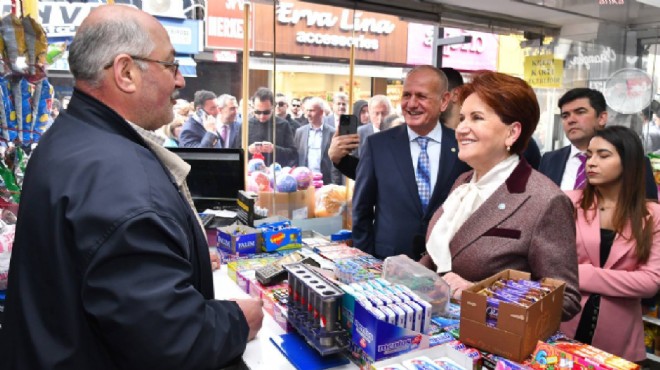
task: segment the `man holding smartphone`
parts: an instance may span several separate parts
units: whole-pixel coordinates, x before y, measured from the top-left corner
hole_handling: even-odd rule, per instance
[[[249,119],[248,149],[251,158],[255,153],[261,153],[267,166],[275,161],[284,166],[296,166],[298,161],[297,151],[294,144],[293,135],[288,122],[278,117],[273,115],[273,109],[274,97],[272,91],[264,87],[260,87],[255,93],[253,97],[253,117]]]
[[[184,124],[181,132],[179,141],[181,147],[196,148],[212,148],[218,146],[218,134],[216,128],[216,117],[219,112],[215,93],[205,90],[195,91],[194,98],[195,113],[188,118]]]

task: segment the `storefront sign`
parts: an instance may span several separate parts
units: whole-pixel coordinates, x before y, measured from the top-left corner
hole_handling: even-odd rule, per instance
[[[316,11],[308,9],[296,9],[294,3],[286,2],[280,2],[277,12],[277,23],[284,25],[296,25],[303,22],[308,28],[312,27],[336,32],[337,28],[341,32],[348,33],[349,35],[299,31],[295,37],[298,43],[304,43],[349,48],[353,45],[357,48],[375,50],[379,48],[378,40],[367,36],[370,34],[375,35],[388,34],[392,33],[396,27],[394,23],[386,19],[366,16],[364,12],[351,10],[343,9],[339,16],[329,11]],[[357,36],[349,36],[352,31],[363,34]]]
[[[206,47],[211,48],[234,49],[242,50],[244,41],[243,27],[244,23],[243,0],[215,0],[207,2],[206,31]],[[254,22],[250,22],[249,27],[250,50],[254,48],[253,41],[252,32]],[[252,14],[255,14],[250,6],[251,12],[250,19],[253,19]]]
[[[169,36],[174,48],[178,54],[196,54],[203,50],[203,45],[201,45],[201,37],[200,37],[202,22],[197,20],[159,19],[160,23],[164,26]]]
[[[524,75],[525,79],[532,87],[541,88],[558,88],[562,86],[563,66],[563,61],[559,59],[554,59],[554,55],[542,55],[540,56],[531,56],[525,57],[524,68]]]
[[[238,59],[237,56],[237,52],[232,50],[215,50],[213,53],[214,57],[214,61],[219,62],[225,62],[236,63]]]
[[[471,35],[473,40],[469,43],[452,45],[443,47],[443,52],[442,67],[451,67],[460,70],[497,70],[498,44],[498,36],[494,34],[470,31],[452,28],[444,28],[444,38],[466,35]]]
[[[497,66],[498,46],[498,36],[491,34],[464,30],[452,28],[444,28],[444,36],[446,38],[464,35],[472,35],[472,40],[470,43],[451,45],[443,47],[442,64],[443,67],[450,67],[460,70],[479,70],[483,69],[492,70],[496,70]],[[408,48],[407,63],[415,65],[429,64],[432,62],[434,29],[434,26],[414,23],[409,23],[408,30]]]
[[[48,38],[68,37],[72,37],[82,22],[93,8],[103,4],[99,3],[77,3],[40,1],[38,4],[38,20],[46,32]],[[11,11],[11,3],[8,1],[2,1],[2,14],[9,14]]]
[[[578,50],[578,56],[569,57],[566,64],[568,69],[578,68],[582,66],[588,70],[594,65],[600,65],[605,63],[614,62],[616,61],[616,54],[614,50],[610,47],[606,47],[600,54],[590,55],[583,55],[582,51]]]
[[[256,39],[255,47],[256,51],[270,52],[274,51],[274,39],[277,40],[276,53],[295,55],[309,55],[324,57],[348,59],[352,45],[355,46],[356,60],[368,60],[386,63],[405,63],[405,52],[403,48],[407,34],[406,23],[394,16],[347,9],[292,0],[279,2],[276,8],[271,5],[259,3],[255,4],[255,19],[259,19],[255,35]],[[271,32],[275,27],[275,35]]]

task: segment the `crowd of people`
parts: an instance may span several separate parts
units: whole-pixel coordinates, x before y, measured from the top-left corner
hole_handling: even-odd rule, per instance
[[[72,99],[34,150],[26,172],[12,258],[3,327],[0,331],[0,361],[2,369],[73,368],[220,368],[235,361],[262,326],[262,303],[259,299],[215,300],[207,238],[195,212],[185,180],[191,167],[165,148],[157,132],[164,124],[169,146],[222,148],[239,147],[243,121],[248,123],[248,154],[286,165],[303,165],[322,173],[326,182],[341,182],[341,173],[356,180],[353,198],[353,245],[379,258],[405,254],[443,276],[455,298],[477,281],[507,268],[531,272],[532,279],[555,278],[565,281],[562,329],[573,337],[635,362],[645,359],[640,299],[656,295],[660,285],[660,205],[640,137],[628,128],[607,125],[606,101],[600,92],[586,88],[571,89],[558,101],[564,130],[571,145],[540,155],[532,137],[539,120],[539,105],[533,89],[522,79],[491,71],[477,72],[466,85],[450,71],[418,65],[406,75],[401,96],[401,117],[392,117],[393,109],[387,97],[378,95],[355,103],[353,112],[361,125],[355,134],[337,135],[341,115],[348,113],[348,96],[335,93],[329,112],[322,97],[290,98],[260,87],[251,99],[249,118],[241,120],[236,97],[198,90],[192,104],[177,102],[177,91],[185,86],[167,32],[154,17],[132,7],[110,5],[94,8],[80,26],[70,48],[69,61],[76,83]]]

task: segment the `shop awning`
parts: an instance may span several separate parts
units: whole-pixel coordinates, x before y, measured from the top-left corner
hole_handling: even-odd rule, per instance
[[[179,63],[179,69],[184,77],[197,77],[196,68],[196,63],[193,58],[189,57],[185,57],[177,56],[176,59]]]

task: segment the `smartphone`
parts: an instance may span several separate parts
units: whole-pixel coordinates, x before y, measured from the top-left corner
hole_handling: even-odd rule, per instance
[[[341,114],[339,122],[339,135],[344,135],[357,134],[358,124],[358,119],[355,115],[351,115]]]

